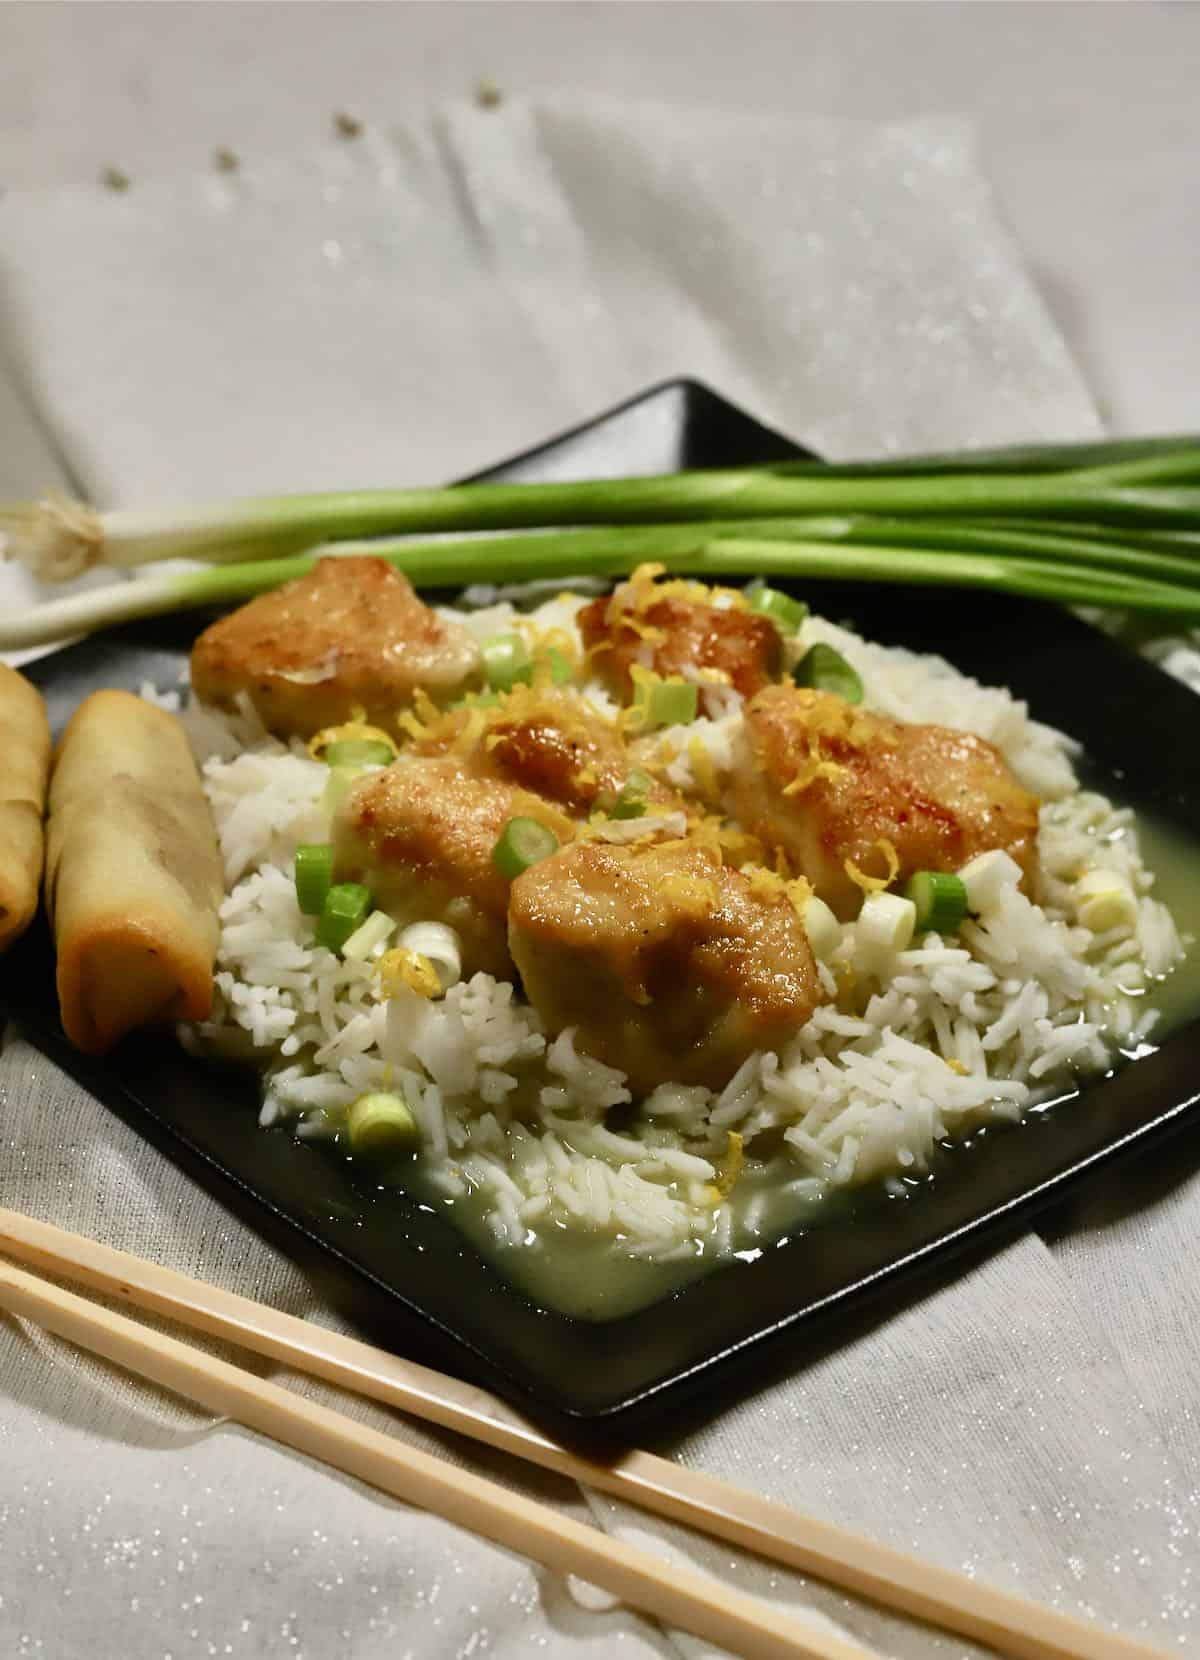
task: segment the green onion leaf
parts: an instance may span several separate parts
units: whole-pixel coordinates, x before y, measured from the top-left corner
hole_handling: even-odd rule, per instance
[[[419,1142],[419,1131],[413,1111],[403,1096],[390,1092],[374,1092],[363,1095],[353,1102],[347,1113],[347,1132],[351,1151],[358,1156],[394,1155],[415,1150]]]
[[[533,659],[525,643],[517,633],[508,633],[490,638],[482,645],[484,672],[489,686],[495,690],[507,691],[519,683],[527,683],[532,679]]]
[[[808,687],[838,695],[851,704],[861,703],[864,693],[863,684],[858,674],[840,653],[824,642],[818,642],[810,648],[792,670],[792,679],[797,686]]]
[[[533,818],[517,816],[507,822],[493,849],[492,855],[493,863],[502,876],[509,880],[514,880],[534,864],[548,857],[558,850],[559,842],[554,833]]]
[[[775,624],[782,634],[795,634],[809,614],[808,605],[779,590],[760,582],[749,585],[745,591],[749,607],[752,612],[765,616]]]
[[[396,752],[393,746],[385,740],[357,738],[337,740],[328,744],[321,757],[329,767],[361,767],[390,764],[395,757]]]
[[[321,915],[331,885],[333,864],[333,848],[331,844],[303,844],[297,847],[294,864],[294,877],[298,908],[305,915]]]
[[[956,933],[967,913],[967,889],[961,878],[956,874],[930,871],[920,871],[913,875],[902,892],[916,907],[916,932],[921,934],[931,932],[944,935]]]
[[[638,767],[631,771],[625,784],[617,796],[611,811],[611,818],[621,820],[640,818],[646,815],[653,782],[649,774]]]
[[[321,910],[316,931],[316,943],[332,952],[338,952],[367,918],[370,907],[370,893],[366,887],[357,883],[344,883],[330,886]]]

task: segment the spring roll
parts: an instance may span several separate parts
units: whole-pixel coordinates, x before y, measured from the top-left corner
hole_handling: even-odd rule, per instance
[[[129,1031],[167,1021],[203,1019],[211,1006],[222,871],[212,819],[183,728],[174,716],[127,692],[106,689],[90,696],[74,714],[58,744],[50,781],[46,895],[57,946],[57,981],[62,1023],[69,1039],[86,1054],[104,1054]]]
[[[44,857],[44,817],[51,748],[50,732],[44,702],[36,688],[14,669],[0,663],[0,953],[25,931],[36,910]]]

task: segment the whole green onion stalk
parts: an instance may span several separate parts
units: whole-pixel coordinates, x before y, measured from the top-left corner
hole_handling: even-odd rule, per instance
[[[763,521],[727,525],[641,526],[451,539],[385,539],[335,544],[294,556],[145,577],[76,595],[0,621],[0,649],[21,649],[81,634],[103,626],[195,608],[220,608],[242,602],[309,572],[318,558],[373,554],[388,561],[420,587],[451,587],[469,583],[583,577],[619,578],[646,560],[662,560],[675,573],[711,580],[765,577],[798,581],[833,580],[993,590],[1053,601],[1200,619],[1200,560],[1103,541],[1089,554],[1085,539],[993,527],[954,527],[850,521]]]
[[[627,479],[538,484],[482,483],[441,488],[273,498],[179,513],[101,513],[60,500],[0,509],[0,526],[14,551],[44,576],[70,576],[99,561],[124,566],[186,555],[214,568],[151,577],[63,600],[0,624],[0,648],[30,647],[101,626],[191,608],[235,604],[305,573],[319,555],[381,555],[421,586],[623,574],[645,560],[660,560],[676,572],[710,578],[833,579],[1000,590],[1069,603],[1194,618],[1200,609],[1200,439],[1187,437],[1054,446],[826,466],[815,461]]]
[[[15,554],[45,580],[66,579],[100,563],[124,568],[178,557],[221,563],[285,556],[332,540],[400,534],[473,532],[538,527],[711,521],[846,514],[951,519],[1009,518],[1200,529],[1200,439],[1167,439],[1033,451],[1000,451],[981,457],[934,457],[834,466],[802,462],[607,480],[526,483],[488,481],[428,489],[389,489],[251,499],[189,509],[99,512],[78,503],[55,499],[0,508],[0,524]]]

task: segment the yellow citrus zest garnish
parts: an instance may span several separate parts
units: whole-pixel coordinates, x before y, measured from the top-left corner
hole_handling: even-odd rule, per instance
[[[886,877],[870,876],[862,871],[849,856],[844,861],[844,869],[848,877],[866,894],[883,891],[895,880],[900,868],[899,860],[893,845],[887,838],[878,838],[872,845],[883,852],[888,868]]]
[[[709,1203],[715,1206],[731,1192],[741,1173],[744,1163],[744,1138],[740,1133],[729,1131],[726,1152],[716,1171],[714,1181],[706,1187],[706,1195]]]
[[[385,953],[378,961],[376,971],[383,997],[392,998],[405,988],[425,998],[432,999],[441,995],[441,983],[431,960],[422,954],[398,946]]]

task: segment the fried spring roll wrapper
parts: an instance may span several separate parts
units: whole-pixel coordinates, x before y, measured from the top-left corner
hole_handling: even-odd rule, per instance
[[[44,818],[51,749],[50,731],[42,695],[23,676],[5,664],[0,664],[0,952],[25,931],[36,910],[44,856]]]
[[[222,869],[212,819],[182,726],[172,715],[127,692],[106,689],[90,696],[76,711],[58,745],[51,778],[47,854],[47,904],[56,936],[58,993],[63,1026],[70,1040],[85,1053],[103,1054],[130,1030],[167,1021],[201,1019],[210,1011],[218,930],[217,909],[223,893]]]

